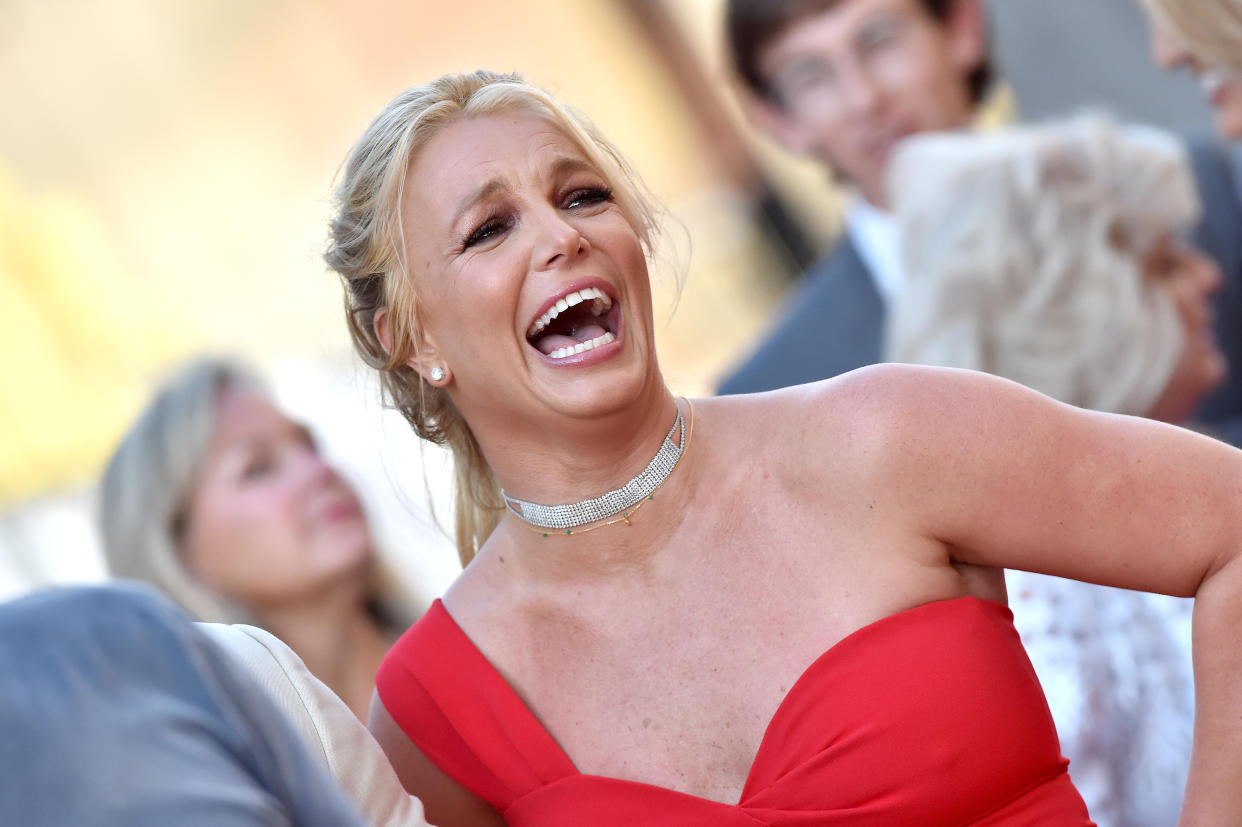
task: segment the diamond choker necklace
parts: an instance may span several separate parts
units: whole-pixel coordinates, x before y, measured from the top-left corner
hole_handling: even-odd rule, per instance
[[[573,530],[621,514],[614,522],[623,520],[628,524],[630,514],[645,501],[653,498],[654,493],[669,476],[678,463],[688,443],[688,435],[679,406],[675,420],[659,449],[649,464],[632,479],[620,487],[597,497],[569,504],[545,505],[524,501],[501,492],[508,510],[519,519],[538,530],[551,529],[567,534],[580,533]],[[679,442],[674,442],[672,437],[680,431]],[[691,421],[693,423],[693,409],[691,405]]]

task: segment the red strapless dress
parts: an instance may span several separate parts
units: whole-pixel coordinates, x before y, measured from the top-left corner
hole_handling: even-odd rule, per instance
[[[788,692],[764,733],[739,802],[729,805],[646,784],[580,773],[548,732],[438,602],[401,638],[382,664],[376,684],[385,707],[408,736],[438,767],[500,811],[510,825],[549,827],[699,825],[717,827],[836,825],[863,827],[987,825],[1091,827],[1092,822],[1070,779],[1043,693],[1013,627],[1010,611],[999,603],[967,597],[930,603],[881,619],[844,638],[812,663]]]

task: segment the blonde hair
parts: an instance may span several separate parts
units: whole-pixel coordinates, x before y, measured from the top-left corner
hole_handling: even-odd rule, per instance
[[[1155,17],[1157,25],[1162,25],[1205,63],[1242,72],[1242,2],[1238,0],[1142,0]]]
[[[406,91],[385,106],[348,154],[336,193],[336,207],[324,260],[343,279],[346,319],[351,338],[363,361],[378,371],[386,401],[400,411],[421,438],[450,448],[454,459],[456,543],[463,566],[469,562],[496,526],[504,509],[498,483],[471,430],[445,389],[427,385],[408,363],[417,354],[419,305],[416,285],[405,255],[407,242],[401,216],[401,201],[409,168],[420,151],[442,130],[462,118],[520,109],[547,119],[568,137],[609,182],[619,206],[649,256],[656,231],[653,209],[630,165],[584,116],[513,74],[481,71],[449,75]],[[391,351],[385,350],[375,330],[376,313],[387,308]]]
[[[890,192],[899,229],[906,282],[889,315],[885,356],[891,360],[969,368],[1005,376],[1073,405],[1122,413],[1145,414],[1167,385],[1183,343],[1183,329],[1169,296],[1143,275],[1143,260],[1161,239],[1190,225],[1199,213],[1199,202],[1181,145],[1171,136],[1153,129],[1117,126],[1102,117],[1082,117],[1069,121],[984,135],[931,135],[907,141],[890,166]]]
[[[217,424],[220,397],[227,391],[242,391],[267,397],[265,385],[254,373],[228,360],[203,357],[186,365],[167,379],[124,437],[107,466],[100,482],[97,518],[108,568],[113,576],[142,580],[157,586],[200,621],[256,624],[258,619],[243,604],[205,585],[186,567],[180,547],[190,497],[202,471]],[[367,609],[385,631],[399,632],[411,617],[404,605],[404,597],[384,566],[375,564]]]
[[[185,507],[204,464],[215,427],[218,398],[226,388],[259,389],[258,378],[234,365],[213,359],[190,363],[163,386],[127,433],[106,467],[100,484],[98,517],[107,565],[112,575],[153,583],[200,620],[216,622],[254,622],[244,608],[199,582],[187,568],[178,550],[178,537]]]

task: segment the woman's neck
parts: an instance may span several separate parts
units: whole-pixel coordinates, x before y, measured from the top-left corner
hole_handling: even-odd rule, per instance
[[[566,418],[541,430],[514,440],[509,434],[498,434],[489,442],[487,435],[479,435],[480,444],[498,480],[508,495],[524,500],[545,505],[576,503],[618,488],[640,473],[658,452],[676,417],[678,403],[663,386],[647,400],[601,416],[586,418]]]
[[[642,501],[629,518],[607,524],[591,523],[569,534],[537,528],[508,513],[479,556],[495,556],[496,562],[506,564],[490,570],[502,577],[510,589],[526,580],[546,584],[555,581],[583,583],[633,575],[646,576],[652,574],[663,549],[669,546],[688,514],[683,505],[693,498],[700,482],[703,465],[696,456],[692,440],[696,413],[684,400],[680,405],[685,431],[672,437],[684,448],[672,472],[652,494],[652,499]],[[676,416],[671,398],[670,408],[664,419],[648,427],[657,435],[626,469],[626,477],[613,476],[606,484],[609,490],[619,487],[650,462]],[[595,496],[602,492],[593,490],[577,496]]]

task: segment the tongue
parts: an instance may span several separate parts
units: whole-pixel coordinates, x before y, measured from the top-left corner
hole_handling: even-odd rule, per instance
[[[573,329],[570,335],[551,333],[540,337],[534,344],[540,352],[547,355],[558,349],[565,347],[571,347],[578,344],[602,336],[607,332],[605,328],[598,324],[591,323]]]

